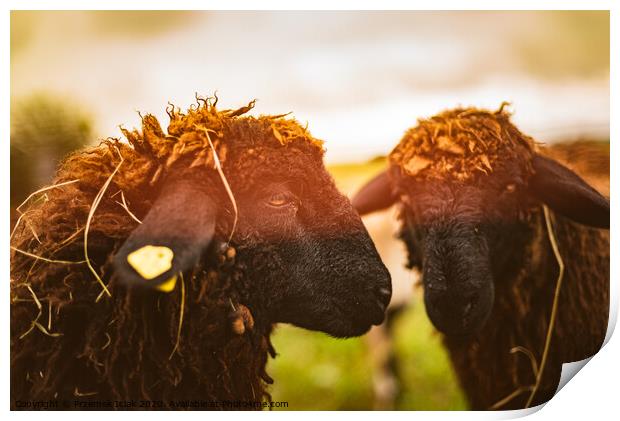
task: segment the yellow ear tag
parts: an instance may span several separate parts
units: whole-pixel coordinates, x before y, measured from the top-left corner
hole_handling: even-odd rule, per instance
[[[172,262],[174,255],[173,251],[169,248],[164,246],[157,246],[147,245],[131,253],[127,257],[127,261],[138,274],[147,280],[153,279],[172,268]],[[156,288],[165,292],[171,292],[174,288],[176,284],[177,276],[175,275]]]
[[[171,292],[174,290],[176,283],[177,279],[177,275],[174,275],[174,276],[158,286],[155,288],[157,289],[164,292]]]

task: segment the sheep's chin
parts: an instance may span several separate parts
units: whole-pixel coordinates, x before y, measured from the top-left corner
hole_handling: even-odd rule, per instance
[[[321,321],[317,321],[317,317],[313,320],[283,320],[282,323],[287,323],[308,330],[322,332],[330,336],[337,338],[348,338],[360,336],[368,332],[373,325],[379,324],[383,321],[383,317],[365,318],[362,320],[349,314],[344,314],[338,311],[334,311],[329,317],[320,317]]]
[[[456,337],[464,337],[477,334],[485,325],[490,315],[492,307],[484,308],[480,306],[472,310],[473,314],[465,320],[459,320],[455,322],[445,320],[441,315],[436,313],[431,309],[427,307],[427,313],[433,325],[438,331],[447,336]]]
[[[357,337],[362,335],[368,332],[372,326],[372,324],[363,325],[341,324],[335,324],[327,329],[319,329],[330,336],[337,338],[346,338]]]

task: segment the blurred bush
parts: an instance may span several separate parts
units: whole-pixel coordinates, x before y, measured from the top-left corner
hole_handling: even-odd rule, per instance
[[[50,182],[52,178],[58,163],[67,153],[82,147],[92,140],[92,124],[91,117],[79,106],[62,99],[45,94],[39,94],[11,103],[10,192],[11,208],[17,206],[33,191]]]
[[[537,14],[545,19],[542,24],[529,26],[527,31],[518,34],[518,38],[513,39],[514,45],[510,46],[521,58],[525,66],[526,71],[549,78],[556,79],[560,77],[587,77],[598,76],[609,72],[610,56],[610,16],[609,11],[548,11]]]

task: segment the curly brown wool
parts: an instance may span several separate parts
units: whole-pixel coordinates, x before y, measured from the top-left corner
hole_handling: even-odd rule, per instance
[[[390,162],[401,167],[406,174],[413,177],[426,178],[438,177],[454,179],[462,181],[475,178],[478,174],[490,174],[498,163],[509,158],[528,166],[535,143],[531,138],[521,133],[510,121],[510,114],[504,110],[506,102],[497,111],[492,112],[475,108],[459,108],[445,111],[428,119],[419,119],[417,125],[407,131],[396,148],[390,153]]]
[[[265,162],[264,153],[285,146],[309,153],[323,155],[322,142],[315,139],[295,121],[278,116],[245,117],[254,103],[240,109],[219,111],[211,99],[197,98],[198,103],[184,113],[172,106],[167,110],[171,120],[166,135],[153,115],[142,117],[142,131],[122,129],[128,142],[108,138],[96,147],[73,153],[62,162],[53,181],[54,185],[77,181],[47,190],[33,199],[12,238],[11,269],[11,392],[12,406],[16,400],[75,399],[98,401],[128,399],[161,401],[165,409],[176,399],[259,401],[270,398],[265,386],[273,381],[265,372],[268,356],[276,356],[269,339],[272,326],[238,303],[247,291],[244,265],[235,261],[234,250],[214,246],[209,261],[202,263],[184,278],[185,294],[184,319],[179,333],[181,288],[167,294],[128,289],[111,278],[111,257],[138,223],[121,204],[128,203],[132,214],[140,219],[147,213],[166,174],[199,165],[213,168],[214,158],[210,142],[224,165],[232,156],[253,152],[254,158],[236,162],[236,166],[257,166]],[[117,170],[92,219],[88,235],[88,252],[93,267],[107,285],[112,297],[102,295],[102,288],[84,263],[67,264],[67,261],[82,261],[84,254],[84,231],[94,198],[115,169]],[[230,220],[218,221],[217,238],[227,238],[231,225]],[[243,169],[229,176],[236,185],[243,185]],[[217,191],[223,204],[230,201]]]
[[[510,224],[493,226],[492,236],[497,239],[489,254],[495,281],[495,299],[491,314],[481,330],[469,335],[442,335],[456,375],[473,410],[525,408],[536,380],[532,359],[539,365],[544,347],[558,275],[558,263],[552,251],[541,203],[524,196],[510,210],[520,209]],[[407,217],[411,218],[413,208],[437,204],[441,199],[423,199],[406,189],[425,182],[461,185],[476,185],[479,190],[487,193],[484,209],[487,220],[502,221],[508,211],[495,209],[507,201],[516,188],[511,173],[532,175],[532,158],[536,152],[555,159],[575,171],[602,194],[609,197],[609,147],[590,142],[559,144],[544,147],[522,133],[512,124],[503,104],[496,112],[472,108],[456,109],[443,112],[432,118],[420,120],[418,125],[408,130],[390,156],[393,180],[407,195],[401,197],[402,236],[409,253],[409,266],[422,268],[424,247],[407,226]],[[549,358],[531,406],[546,402],[555,395],[564,362],[577,361],[594,355],[602,345],[607,329],[609,301],[609,232],[576,223],[555,212],[551,220],[565,268],[563,286],[559,295],[558,314],[552,333]],[[504,187],[507,194],[498,198],[498,186]],[[471,201],[472,208],[480,205]]]

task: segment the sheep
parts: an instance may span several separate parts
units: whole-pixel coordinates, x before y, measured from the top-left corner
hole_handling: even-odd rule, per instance
[[[458,108],[421,121],[407,132],[390,155],[390,168],[366,184],[353,199],[354,206],[363,215],[396,203],[400,206],[401,234],[408,250],[408,267],[422,270],[425,307],[430,320],[441,333],[460,383],[473,409],[516,409],[544,403],[553,397],[559,382],[562,363],[585,359],[600,350],[606,334],[609,305],[609,200],[571,170],[551,156],[570,156],[571,147],[561,146],[543,148],[515,127],[503,105],[495,112],[471,108]],[[575,170],[590,168],[594,165],[577,164]]]
[[[308,130],[284,115],[252,117],[244,115],[254,104],[235,110],[217,110],[217,99],[197,97],[197,103],[185,113],[173,106],[167,109],[170,121],[166,135],[153,115],[142,116],[142,131],[122,129],[127,141],[109,138],[96,147],[73,153],[60,164],[53,185],[36,193],[11,237],[11,396],[14,409],[18,401],[60,399],[87,407],[107,402],[143,401],[155,408],[184,408],[196,401],[199,409],[259,409],[271,400],[267,386],[273,381],[266,372],[267,357],[276,355],[269,338],[275,323],[286,323],[344,338],[363,334],[374,324],[381,323],[391,295],[390,277],[351,202],[337,190],[323,163],[323,143],[312,137]]]

